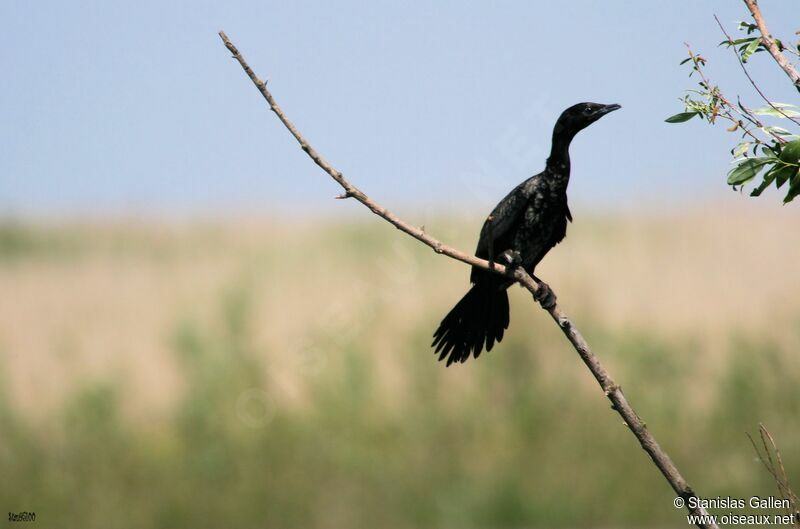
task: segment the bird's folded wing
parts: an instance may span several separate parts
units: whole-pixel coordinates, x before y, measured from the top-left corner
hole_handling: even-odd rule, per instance
[[[531,178],[517,186],[503,199],[499,202],[485,222],[481,230],[475,255],[485,259],[489,259],[489,248],[491,239],[493,254],[509,249],[498,247],[523,216],[529,200],[529,195],[526,191]]]

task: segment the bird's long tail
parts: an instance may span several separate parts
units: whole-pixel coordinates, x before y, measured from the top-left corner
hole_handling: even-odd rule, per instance
[[[485,345],[487,351],[491,350],[495,342],[500,342],[509,324],[509,307],[507,289],[499,287],[499,282],[491,280],[477,282],[445,317],[434,334],[433,346],[440,361],[447,357],[447,366],[455,362],[464,362],[472,355],[477,359]]]

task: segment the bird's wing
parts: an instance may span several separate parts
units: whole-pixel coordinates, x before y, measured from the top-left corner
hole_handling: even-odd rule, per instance
[[[509,248],[501,248],[502,242],[516,224],[523,216],[529,200],[531,184],[535,184],[534,180],[538,175],[527,180],[516,187],[504,198],[499,202],[485,222],[481,230],[475,255],[485,259],[489,257],[489,248],[491,239],[494,255]]]

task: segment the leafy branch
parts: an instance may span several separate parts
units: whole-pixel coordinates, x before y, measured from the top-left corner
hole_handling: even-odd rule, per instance
[[[736,191],[761,174],[763,180],[751,191],[750,196],[758,196],[773,183],[779,189],[789,183],[783,203],[791,202],[800,192],[800,135],[777,124],[769,124],[764,121],[775,119],[786,120],[783,124],[797,131],[800,126],[800,108],[793,105],[774,101],[767,96],[750,74],[746,65],[755,54],[764,51],[769,52],[800,91],[800,85],[795,81],[796,71],[783,52],[800,56],[800,42],[789,48],[779,39],[772,38],[766,31],[766,26],[757,5],[751,0],[744,0],[756,22],[740,22],[737,29],[744,32],[744,36],[734,40],[715,15],[714,17],[726,39],[718,44],[732,50],[744,74],[760,98],[766,102],[767,106],[756,108],[748,107],[737,95],[735,104],[726,96],[718,85],[712,83],[707,73],[707,58],[693,52],[687,43],[688,57],[679,63],[691,65],[690,77],[696,74],[699,78],[698,89],[687,90],[683,99],[684,111],[665,119],[669,123],[679,123],[688,121],[697,115],[713,126],[720,117],[729,122],[728,132],[741,134],[739,141],[731,150],[734,166],[728,173],[727,183]]]

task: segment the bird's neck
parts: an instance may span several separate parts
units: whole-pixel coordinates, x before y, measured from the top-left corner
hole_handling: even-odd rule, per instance
[[[546,163],[546,168],[550,174],[564,178],[565,182],[569,180],[570,167],[569,146],[575,134],[566,130],[561,129],[557,124],[553,134],[551,152]]]

